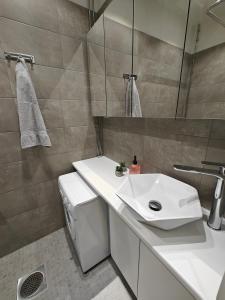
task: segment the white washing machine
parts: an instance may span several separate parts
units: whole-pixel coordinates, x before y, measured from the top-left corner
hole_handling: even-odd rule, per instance
[[[109,237],[108,214],[108,207],[104,200],[94,192],[80,176],[78,173],[74,172],[59,177],[58,183],[60,192],[62,197],[67,226],[81,265],[83,272],[85,272],[109,256],[110,252],[109,247]]]

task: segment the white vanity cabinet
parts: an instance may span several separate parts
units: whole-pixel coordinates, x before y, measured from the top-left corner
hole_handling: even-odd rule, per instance
[[[171,273],[167,269],[150,250],[141,241],[140,252],[139,279],[138,286],[138,300],[182,300],[193,300],[195,299]]]
[[[113,259],[123,275],[133,292],[137,297],[138,270],[139,256],[139,245],[140,241],[127,225],[127,224],[123,222],[116,212],[110,209],[110,239],[111,255]]]

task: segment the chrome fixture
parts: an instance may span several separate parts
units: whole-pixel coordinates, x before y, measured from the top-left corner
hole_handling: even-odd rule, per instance
[[[219,6],[219,5],[224,3],[225,5],[225,0],[217,0],[216,2],[209,6],[209,8],[208,8],[206,13],[208,13],[206,14],[212,18],[212,19],[220,24],[225,27],[225,20],[223,20],[219,17],[213,12],[213,9]]]
[[[17,61],[21,58],[22,58],[27,62],[31,63],[32,65],[35,64],[35,57],[32,55],[20,53],[10,52],[6,52],[5,50],[4,55],[4,57],[8,60],[12,60]]]
[[[206,161],[202,161],[203,166],[204,165],[215,166],[219,168],[217,170],[202,168],[188,166],[180,165],[174,165],[174,169],[178,171],[180,171],[199,174],[210,176],[217,178],[217,183],[210,213],[209,218],[207,223],[210,228],[217,230],[221,230],[221,226],[223,217],[225,210],[225,190],[224,186],[225,176],[225,164],[223,163],[212,162]]]
[[[131,80],[129,79],[134,78],[136,81],[138,77],[136,76],[138,75],[132,74],[125,74],[127,73],[123,74],[123,78],[126,79]]]

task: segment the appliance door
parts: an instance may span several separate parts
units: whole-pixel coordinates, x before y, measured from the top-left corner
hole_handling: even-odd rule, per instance
[[[71,215],[69,210],[68,207],[67,203],[63,203],[65,216],[67,227],[71,237],[74,242],[75,242],[76,238],[76,234],[75,225],[76,222]]]

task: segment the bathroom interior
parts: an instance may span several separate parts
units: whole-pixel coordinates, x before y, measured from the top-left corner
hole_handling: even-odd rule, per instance
[[[135,300],[225,300],[225,53],[225,0],[12,0],[0,0],[0,264],[0,300]]]

